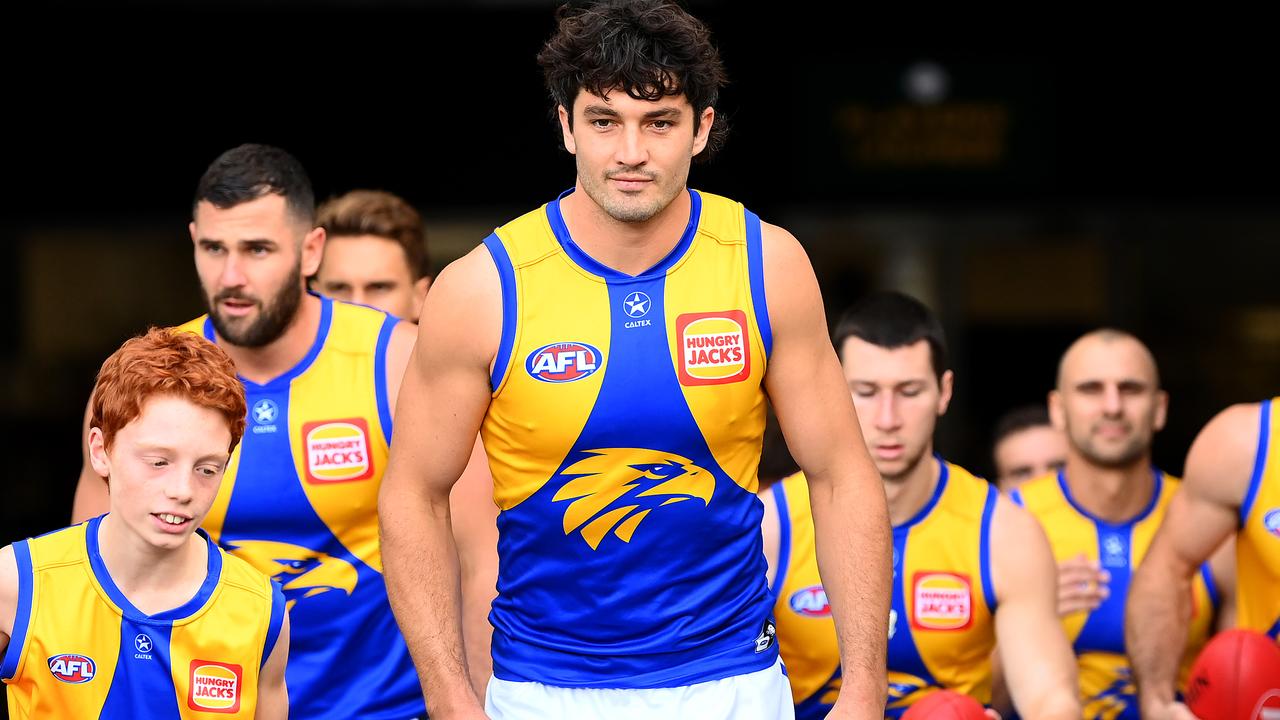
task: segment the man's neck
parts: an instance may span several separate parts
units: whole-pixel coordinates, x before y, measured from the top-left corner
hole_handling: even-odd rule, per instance
[[[303,298],[292,321],[279,338],[264,346],[251,348],[234,345],[219,336],[219,344],[230,356],[240,376],[257,384],[264,384],[278,377],[294,367],[306,356],[314,343],[318,332],[321,314],[321,299],[308,293]]]
[[[1071,450],[1064,470],[1068,487],[1075,502],[1092,515],[1108,522],[1119,524],[1132,520],[1150,504],[1155,488],[1154,478],[1149,455],[1144,455],[1130,464],[1119,467],[1104,467],[1091,462],[1079,453]]]
[[[180,547],[172,549],[158,548],[146,542],[129,528],[112,512],[103,518],[99,528],[98,551],[112,580],[134,607],[146,614],[151,615],[179,607],[195,596],[207,576],[208,548],[203,538],[192,533]]]
[[[638,275],[653,267],[671,252],[679,242],[688,223],[692,203],[688,190],[682,190],[670,204],[648,220],[641,222],[628,222],[616,220],[601,208],[578,185],[578,189],[560,201],[560,210],[566,226],[575,243],[589,256],[603,265],[629,275]]]
[[[885,480],[884,484],[887,498],[891,524],[896,528],[916,516],[933,495],[940,478],[939,463],[934,460],[931,443],[914,467],[901,477],[890,480]]]

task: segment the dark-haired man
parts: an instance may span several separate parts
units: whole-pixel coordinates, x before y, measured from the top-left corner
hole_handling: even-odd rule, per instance
[[[422,715],[425,708],[408,652],[387,602],[376,516],[377,496],[386,464],[397,391],[415,341],[415,327],[377,310],[325,299],[306,291],[305,280],[319,265],[326,232],[316,225],[314,198],[309,178],[298,160],[282,149],[249,143],[224,152],[207,168],[197,187],[190,226],[197,271],[209,313],[180,327],[217,343],[230,356],[245,387],[249,411],[245,438],[232,456],[221,488],[203,525],[215,542],[281,583],[291,614],[293,639],[287,670],[291,712],[298,717],[403,719]],[[105,510],[106,486],[90,466],[82,472],[74,515],[81,520]],[[485,506],[468,502],[460,528],[483,528]],[[459,546],[484,558],[484,544],[461,540]],[[481,488],[489,482],[482,463],[473,464]],[[489,597],[481,589],[476,612],[483,613]],[[464,553],[463,567],[483,568]]]
[[[919,300],[899,293],[876,293],[845,312],[833,336],[867,444],[884,483],[893,530],[893,579],[889,629],[887,718],[901,717],[910,707],[938,690],[952,690],[990,704],[993,678],[991,655],[997,643],[1015,705],[1024,719],[1078,719],[1072,658],[1065,636],[1055,625],[1055,568],[1047,540],[1034,521],[989,483],[933,453],[933,430],[951,402],[953,378],[941,323]],[[770,558],[782,656],[787,665],[799,720],[822,718],[842,692],[843,667],[838,661],[825,588],[825,568],[820,576],[813,550],[813,512],[817,510],[800,474],[783,480],[761,495],[772,518],[765,526],[766,555]]]
[[[826,334],[821,297],[807,257],[795,238],[727,199],[688,189],[691,159],[714,148],[724,128],[714,106],[725,73],[704,25],[671,2],[640,0],[561,9],[558,29],[539,55],[567,150],[577,159],[577,185],[560,198],[498,229],[477,249],[442,272],[425,303],[419,349],[406,377],[397,441],[381,502],[391,599],[425,684],[431,713],[482,718],[459,651],[447,498],[478,429],[484,437],[499,506],[500,593],[492,611],[494,679],[489,682],[486,711],[493,718],[604,717],[778,718],[791,716],[790,693],[777,656],[755,494],[767,392],[797,462],[807,471],[817,514],[819,551],[828,580],[845,662],[844,696],[831,718],[881,718],[890,552],[883,492],[858,434],[857,421]]]

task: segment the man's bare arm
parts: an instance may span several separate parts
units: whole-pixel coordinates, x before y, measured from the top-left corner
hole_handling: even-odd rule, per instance
[[[497,507],[493,498],[493,483],[483,445],[477,440],[466,469],[450,493],[451,521],[460,564],[463,640],[472,686],[478,696],[483,698],[492,670],[491,643],[492,630],[488,616],[497,593],[496,584],[498,566],[497,545]]]
[[[444,270],[425,302],[418,339],[403,381],[395,417],[395,436],[379,502],[382,548],[389,598],[420,676],[432,717],[483,717],[478,698],[469,679],[463,647],[460,613],[459,563],[451,525],[450,493],[466,467],[490,399],[489,365],[496,350],[501,323],[500,293],[497,270],[482,246]]]
[[[492,669],[491,649],[491,628],[487,618],[496,594],[497,565],[497,508],[493,500],[493,483],[484,449],[478,438],[466,468],[450,493],[451,522],[460,565],[461,581],[462,623],[465,653],[473,688],[478,696],[483,698]],[[393,329],[386,355],[389,402],[394,413],[400,389],[417,337],[418,325],[403,321]]]
[[[778,227],[763,226],[766,295],[774,341],[765,383],[789,448],[808,480],[815,526],[819,570],[832,607],[841,650],[842,690],[832,717],[881,717],[887,691],[886,658],[891,569],[891,536],[883,484],[864,446],[852,400],[828,336],[820,291],[807,257],[795,238]]]
[[[255,720],[288,720],[288,696],[285,677],[289,645],[290,631],[289,615],[285,612],[277,641],[259,676],[258,701]]]
[[[1174,702],[1176,677],[1186,641],[1191,609],[1191,579],[1237,527],[1240,506],[1252,472],[1259,429],[1259,405],[1236,405],[1220,413],[1202,430],[1188,453],[1183,486],[1171,501],[1165,517],[1130,585],[1125,624],[1126,646],[1138,686],[1141,707],[1144,718],[1191,717]]]
[[[991,526],[991,562],[992,580],[998,601],[995,618],[1000,664],[1009,694],[1021,717],[1031,720],[1074,720],[1081,717],[1077,685],[1076,660],[1058,619],[1058,571],[1048,540],[1034,518],[1003,496],[999,495]]]

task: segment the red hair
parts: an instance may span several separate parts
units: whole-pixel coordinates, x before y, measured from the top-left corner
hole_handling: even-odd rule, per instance
[[[90,427],[98,427],[103,434],[105,447],[110,448],[116,433],[139,416],[146,401],[154,395],[176,396],[217,412],[225,417],[231,433],[230,452],[239,443],[245,429],[247,410],[243,387],[236,374],[233,362],[221,348],[197,335],[173,329],[150,328],[145,334],[129,339],[104,362],[98,374],[90,405]]]

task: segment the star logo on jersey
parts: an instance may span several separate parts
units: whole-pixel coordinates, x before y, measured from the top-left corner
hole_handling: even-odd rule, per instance
[[[277,419],[279,411],[278,406],[275,402],[269,399],[262,399],[253,405],[253,413],[255,422],[259,424],[267,424],[272,423]]]
[[[268,398],[263,398],[254,403],[250,411],[253,421],[252,432],[256,434],[273,433],[277,431],[275,423],[279,416],[279,407],[276,402]]]
[[[1273,509],[1266,513],[1263,519],[1263,523],[1266,530],[1276,538],[1280,538],[1280,509]]]
[[[352,594],[358,582],[358,572],[352,564],[343,559],[297,545],[273,541],[228,539],[224,536],[221,544],[226,550],[248,562],[255,568],[280,584],[286,601],[286,608],[291,610],[298,601],[332,593]]]
[[[1113,568],[1126,567],[1129,563],[1128,553],[1124,542],[1118,535],[1106,535],[1102,540],[1103,554],[1102,563],[1104,567],[1109,567]]]
[[[667,452],[640,448],[603,448],[584,451],[588,456],[559,472],[559,477],[568,479],[554,495],[552,502],[572,501],[565,510],[563,525],[566,536],[577,531],[594,551],[610,533],[629,544],[641,522],[655,510],[691,500],[701,500],[704,507],[709,505],[715,489],[715,480],[711,473],[687,458]]]
[[[137,634],[134,640],[135,648],[138,653],[146,654],[151,652],[153,648],[153,641],[147,634]]]
[[[623,301],[626,314],[632,318],[641,318],[648,314],[651,307],[651,298],[644,292],[636,291],[628,295]]]

